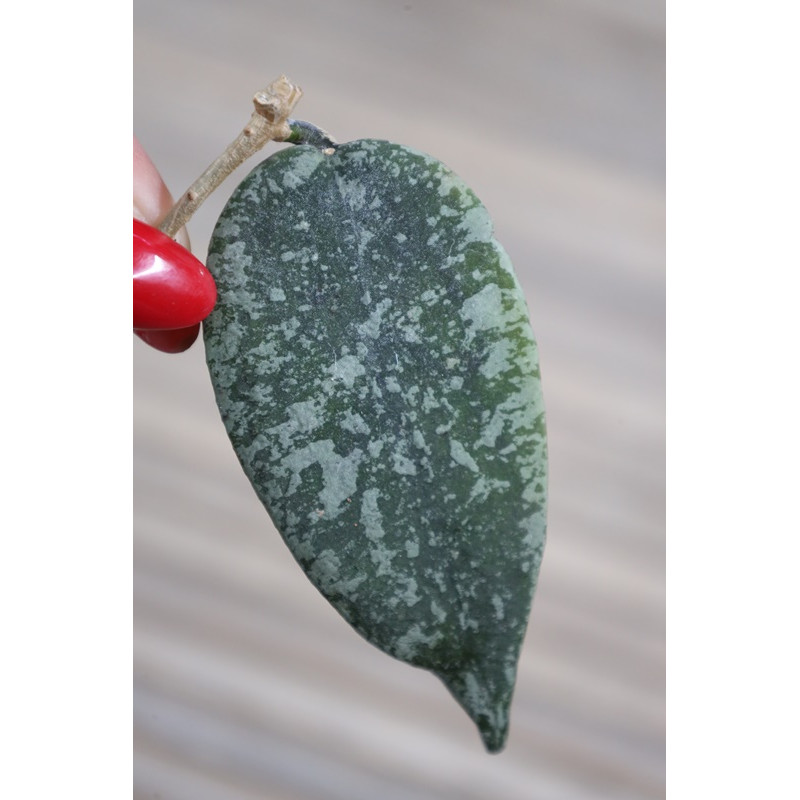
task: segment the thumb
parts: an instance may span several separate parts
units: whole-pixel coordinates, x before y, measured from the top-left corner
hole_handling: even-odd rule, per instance
[[[142,147],[135,135],[133,141],[133,216],[138,219],[154,227],[165,217],[173,204],[173,199],[157,169]],[[185,248],[190,249],[190,242],[185,228],[180,230],[175,238]]]

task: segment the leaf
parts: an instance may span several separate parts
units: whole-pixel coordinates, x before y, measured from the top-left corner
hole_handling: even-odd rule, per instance
[[[294,556],[314,584],[357,631],[388,654],[437,674],[477,725],[489,751],[503,748],[518,659],[544,544],[546,485],[545,429],[536,350],[524,299],[507,255],[493,237],[491,219],[472,191],[442,163],[411,148],[377,140],[359,140],[340,146],[332,156],[307,146],[281,150],[256,167],[235,191],[216,225],[207,262],[218,286],[218,304],[204,325],[208,364],[222,417],[242,466]]]

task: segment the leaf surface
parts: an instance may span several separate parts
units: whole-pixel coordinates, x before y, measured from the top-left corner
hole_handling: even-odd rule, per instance
[[[220,411],[237,456],[285,542],[312,582],[357,631],[388,654],[437,674],[476,723],[490,752],[504,746],[517,665],[545,539],[546,444],[537,352],[523,296],[506,253],[495,240],[489,215],[471,190],[441,162],[411,148],[376,140],[360,140],[340,146],[331,156],[308,146],[282,149],[255,168],[234,193],[216,225],[207,263],[217,283],[218,304],[204,325],[207,359]]]

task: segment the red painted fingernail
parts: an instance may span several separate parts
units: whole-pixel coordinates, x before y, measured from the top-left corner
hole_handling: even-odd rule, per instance
[[[179,353],[188,349],[197,338],[200,330],[200,322],[194,325],[178,329],[164,330],[140,330],[134,329],[134,333],[152,347],[166,353]]]
[[[210,314],[216,301],[216,287],[212,276],[201,262],[186,249],[160,231],[134,218],[133,223],[133,327],[141,334],[141,330],[152,329],[160,331],[191,328]]]

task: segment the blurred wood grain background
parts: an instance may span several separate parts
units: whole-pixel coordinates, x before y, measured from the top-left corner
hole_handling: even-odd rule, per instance
[[[664,796],[664,82],[664,7],[652,0],[343,0],[276,3],[253,0],[134,0],[134,129],[175,195],[182,192],[235,135],[250,115],[250,96],[283,72],[306,91],[296,111],[342,140],[381,137],[418,147],[442,159],[466,180],[488,207],[525,288],[540,349],[548,417],[551,485],[548,542],[520,668],[508,747],[498,756],[485,755],[473,726],[435,678],[386,657],[355,635],[315,591],[289,555],[237,464],[216,409],[200,342],[185,354],[168,357],[134,340],[134,588],[134,796],[164,800],[469,800],[567,800],[655,798]],[[255,160],[227,180],[189,225],[194,251],[202,259],[221,206]]]

